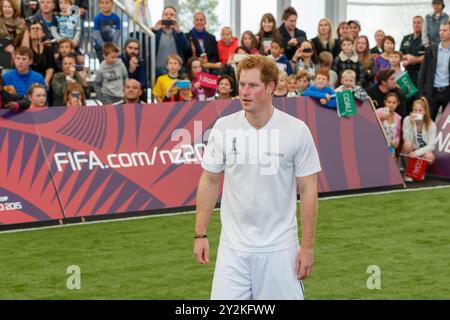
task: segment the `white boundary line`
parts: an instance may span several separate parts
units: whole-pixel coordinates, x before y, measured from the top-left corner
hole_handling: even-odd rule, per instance
[[[184,212],[174,213],[160,214],[140,216],[139,217],[123,218],[110,219],[97,221],[80,222],[67,224],[63,225],[47,226],[42,227],[0,231],[0,235],[3,234],[15,233],[24,232],[44,230],[60,228],[82,226],[98,224],[128,221],[139,220],[161,217],[177,216],[181,215],[194,214],[196,211],[186,211]],[[387,191],[366,193],[350,195],[334,196],[319,198],[319,201],[323,201],[340,199],[361,197],[366,196],[371,196],[387,194],[396,193],[411,192],[428,190],[443,189],[450,189],[450,185],[446,185],[444,186],[426,187],[422,188],[408,189],[404,189]]]

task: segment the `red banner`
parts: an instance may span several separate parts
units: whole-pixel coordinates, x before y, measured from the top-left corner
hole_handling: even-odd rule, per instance
[[[198,74],[199,81],[202,87],[204,87],[212,89],[217,89],[219,77],[208,73],[202,72]]]
[[[207,142],[208,132],[218,118],[242,110],[238,100],[219,100],[207,102],[169,103],[147,105],[130,105],[71,108],[54,107],[35,111],[15,112],[0,110],[0,225],[127,212],[144,212],[195,205],[196,187],[202,170],[200,163]],[[319,107],[312,99],[302,97],[274,99],[274,103],[279,109],[305,121],[310,129],[318,149],[322,167],[318,182],[320,192],[340,191],[402,184],[402,178],[389,151],[373,111],[368,103],[358,107],[358,114],[350,118],[339,118],[334,110]]]

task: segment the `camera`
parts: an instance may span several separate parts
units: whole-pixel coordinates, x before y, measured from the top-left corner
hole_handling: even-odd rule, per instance
[[[313,51],[313,49],[311,48],[305,48],[301,51],[304,53],[312,53]]]
[[[422,121],[423,119],[423,114],[417,113],[415,114],[414,115],[414,120],[418,121]]]
[[[162,22],[163,25],[168,26],[174,25],[174,21],[169,19],[163,19]]]

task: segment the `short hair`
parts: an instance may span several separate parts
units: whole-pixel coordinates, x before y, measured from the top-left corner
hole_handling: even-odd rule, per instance
[[[168,5],[164,7],[162,12],[164,13],[165,10],[170,9],[174,10],[175,12],[175,14],[177,14],[177,10],[174,6],[170,5]]]
[[[382,43],[382,49],[384,50],[385,43],[387,40],[391,41],[394,45],[395,48],[395,40],[392,36],[388,35],[384,37]]]
[[[76,60],[77,59],[75,54],[73,53],[69,53],[69,54],[63,57],[62,60],[63,61],[65,60],[63,59],[69,58],[74,60],[75,62]]]
[[[298,17],[298,16],[297,12],[295,8],[291,6],[290,6],[286,8],[285,8],[282,15],[282,19],[283,21],[288,19],[291,15],[294,15]]]
[[[334,61],[332,53],[331,53],[327,51],[322,51],[319,56],[319,61],[320,63],[325,65],[329,67],[333,64]]]
[[[383,69],[378,72],[376,76],[378,83],[385,82],[393,75],[397,72],[393,69],[391,68],[389,69]]]
[[[33,52],[30,48],[24,47],[19,47],[15,50],[14,55],[26,56],[31,60],[33,60]]]
[[[394,51],[390,54],[393,55],[398,55],[400,58],[401,61],[403,58],[403,53],[399,51]]]
[[[134,38],[128,38],[125,42],[124,46],[124,50],[130,43],[134,43],[138,44],[139,48],[141,47],[140,44],[139,40]]]
[[[441,25],[442,27],[444,25],[450,27],[450,21],[447,20],[447,21],[442,22]]]
[[[417,15],[413,17],[413,20],[417,18],[420,18],[423,22],[424,20],[424,18],[422,17],[423,16]]]
[[[167,57],[167,64],[168,64],[170,60],[174,60],[178,61],[178,62],[180,65],[180,67],[183,63],[183,61],[181,57],[177,54],[169,54]]]
[[[328,70],[324,68],[319,68],[321,69],[316,70],[315,74],[315,78],[317,78],[318,75],[321,75],[326,77],[329,82],[330,79],[329,70]]]
[[[71,48],[74,49],[75,49],[73,42],[72,43],[71,39],[66,38],[62,38],[62,39],[58,41],[58,48],[61,44],[65,43],[69,43]]]
[[[271,41],[271,45],[274,44],[274,43],[279,45],[280,47],[280,48],[284,49],[284,47],[282,41],[279,39],[274,39]]]
[[[69,98],[71,92],[75,91],[79,91],[80,93],[80,98],[83,105],[87,104],[86,103],[86,98],[84,90],[81,84],[77,82],[68,82],[65,89],[64,93],[63,98],[64,103],[66,104]]]
[[[120,51],[119,47],[114,43],[105,43],[103,46],[102,51],[104,56],[106,56],[112,53],[119,53]]]
[[[341,75],[341,79],[345,76],[351,77],[355,79],[356,81],[356,73],[355,71],[350,69],[347,69],[343,71]]]
[[[274,82],[276,88],[278,81],[278,75],[280,72],[278,67],[274,60],[273,60],[268,57],[260,55],[251,55],[240,62],[237,69],[237,75],[239,80],[241,73],[244,70],[256,69],[260,70],[260,74],[261,80],[264,84],[267,87],[270,82]]]
[[[74,5],[75,1],[73,0],[62,0],[67,2],[71,5]]]
[[[27,97],[33,94],[33,91],[38,88],[44,89],[45,93],[46,91],[46,87],[43,85],[39,83],[34,83],[30,85],[27,91],[26,96]]]
[[[346,36],[340,41],[341,45],[345,42],[351,42],[353,46],[354,42],[354,39],[348,36]]]
[[[203,13],[205,12],[199,11],[195,13],[193,17],[194,17],[194,20],[196,16],[200,14],[201,15],[202,15],[206,22],[206,15]]]
[[[311,76],[308,71],[301,69],[303,70],[298,71],[298,73],[296,75],[296,79],[297,81],[303,78],[307,78],[308,81],[311,81]]]

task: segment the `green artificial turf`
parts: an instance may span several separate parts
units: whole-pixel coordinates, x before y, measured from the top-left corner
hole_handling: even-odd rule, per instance
[[[214,214],[208,231],[211,249],[211,263],[205,266],[197,265],[193,256],[193,231],[195,216],[190,214],[175,216],[155,217],[139,220],[119,221],[52,229],[0,234],[0,299],[208,299],[210,290],[220,229],[219,214]],[[306,299],[450,299],[450,188],[347,198],[320,201],[313,276],[305,282]],[[66,288],[67,266],[76,265],[81,268],[81,290],[70,290]],[[368,290],[367,279],[371,276],[366,270],[371,265],[377,265],[381,271],[381,290]]]

